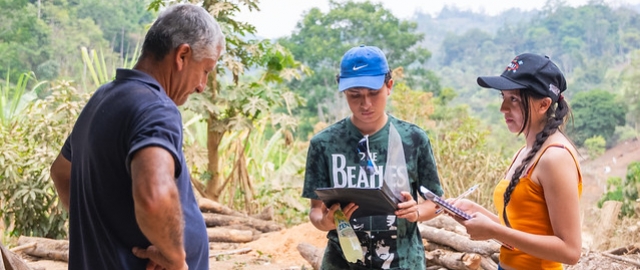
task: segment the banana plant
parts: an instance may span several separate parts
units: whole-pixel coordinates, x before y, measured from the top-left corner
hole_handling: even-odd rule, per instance
[[[6,79],[4,85],[0,84],[0,115],[1,127],[7,130],[14,119],[24,117],[22,113],[29,104],[37,98],[36,91],[40,86],[44,85],[47,81],[38,82],[29,90],[27,90],[29,84],[28,84],[31,79],[36,80],[34,72],[27,72],[20,75],[16,84],[12,84],[10,81],[10,72],[7,72]]]
[[[107,66],[107,59],[101,49],[99,52],[94,49],[89,50],[88,48],[83,46],[81,49],[81,54],[83,62],[87,69],[95,86],[99,86],[108,82],[114,78],[116,69],[115,65],[111,66]],[[139,44],[138,42],[132,56],[130,57],[126,54],[122,62],[122,68],[133,68],[135,61],[138,57],[140,52]]]

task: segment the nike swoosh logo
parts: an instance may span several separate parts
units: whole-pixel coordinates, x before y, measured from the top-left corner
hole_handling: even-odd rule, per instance
[[[368,66],[368,64],[364,64],[366,65],[359,66],[355,66],[354,65],[353,70],[356,71],[363,68]]]

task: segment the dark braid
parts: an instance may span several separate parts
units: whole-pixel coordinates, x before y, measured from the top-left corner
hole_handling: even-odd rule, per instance
[[[563,98],[557,102],[557,107],[553,103],[546,112],[547,119],[546,123],[542,131],[536,134],[536,139],[530,151],[521,163],[515,170],[503,196],[504,200],[503,217],[507,226],[511,227],[506,214],[506,208],[511,198],[511,196],[516,186],[519,183],[520,177],[530,162],[539,151],[548,137],[558,131],[563,132],[563,125],[569,112],[569,107],[565,100]],[[544,96],[538,96],[535,94],[525,90],[520,90],[520,96],[523,103],[522,109],[524,117],[524,122],[520,134],[527,128],[530,121],[530,115],[529,111],[531,98],[536,99],[540,99]]]

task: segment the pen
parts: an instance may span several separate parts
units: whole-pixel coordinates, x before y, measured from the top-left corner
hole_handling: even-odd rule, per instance
[[[451,202],[452,205],[454,202],[467,196],[477,189],[479,186],[479,184],[476,184],[468,189],[457,197],[452,201]],[[436,210],[436,214],[438,214],[442,213],[443,209],[441,208]]]

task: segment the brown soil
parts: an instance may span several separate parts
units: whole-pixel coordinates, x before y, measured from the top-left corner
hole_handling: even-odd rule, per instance
[[[305,242],[322,249],[326,243],[325,233],[316,229],[309,223],[304,223],[281,231],[263,235],[260,239],[246,244],[211,243],[210,255],[214,255],[221,252],[246,248],[252,248],[249,253],[241,254],[212,256],[210,263],[210,269],[245,269],[249,270],[288,269],[311,269],[311,265],[301,257],[296,248],[299,243]],[[592,252],[590,246],[594,240],[593,231],[597,222],[597,210],[596,203],[604,192],[606,179],[612,176],[625,177],[627,165],[633,161],[640,161],[640,140],[630,140],[606,151],[604,155],[592,160],[580,160],[583,171],[583,192],[581,204],[583,211],[583,241],[584,251],[583,256],[578,264],[566,269],[634,269],[634,265],[607,257],[599,252]],[[58,262],[29,260],[29,265],[35,269],[52,270],[61,270],[66,269],[66,264]],[[631,254],[623,257],[640,263],[640,254]]]

